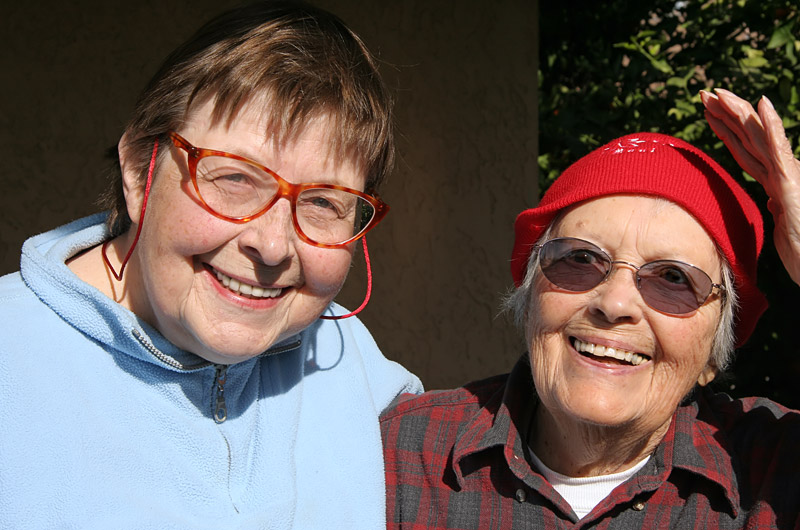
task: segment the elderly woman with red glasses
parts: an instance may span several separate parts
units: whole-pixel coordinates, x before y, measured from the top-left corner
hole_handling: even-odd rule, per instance
[[[7,411],[0,434],[0,528],[271,528],[378,528],[384,526],[384,481],[378,415],[400,392],[421,392],[418,379],[381,355],[366,329],[332,301],[346,279],[356,244],[388,210],[374,192],[392,165],[393,147],[390,99],[365,45],[335,16],[300,2],[258,2],[222,15],[205,26],[167,59],[141,96],[118,147],[119,172],[110,197],[110,213],[91,217],[29,239],[23,247],[20,272],[0,278],[0,319],[3,323],[0,351],[0,397]]]
[[[528,352],[509,373],[456,389],[403,398],[382,416],[387,476],[389,527],[439,529],[590,528],[797,528],[800,523],[800,415],[766,399],[734,400],[710,391],[706,385],[728,364],[733,347],[746,341],[767,304],[756,285],[756,261],[762,245],[762,219],[754,202],[718,164],[687,142],[662,134],[642,133],[620,137],[577,161],[554,182],[537,206],[519,215],[511,267],[516,287],[508,303],[524,330]],[[797,282],[800,278],[800,163],[792,157],[779,119],[765,98],[757,111],[729,92],[721,91],[703,95],[711,125],[730,147],[743,167],[763,184],[770,195],[777,222],[776,239],[785,263]]]

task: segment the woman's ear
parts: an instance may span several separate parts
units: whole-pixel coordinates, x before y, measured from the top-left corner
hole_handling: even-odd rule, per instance
[[[136,167],[133,154],[131,136],[127,130],[123,135],[118,144],[118,151],[122,180],[124,197],[128,214],[133,224],[138,224],[140,220],[141,208],[144,197],[144,191],[146,183]]]
[[[701,373],[698,378],[698,382],[700,386],[705,386],[715,379],[717,374],[717,370],[715,366],[709,363],[704,369]]]

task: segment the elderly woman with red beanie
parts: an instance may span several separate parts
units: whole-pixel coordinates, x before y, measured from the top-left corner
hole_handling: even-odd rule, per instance
[[[684,141],[663,134],[639,133],[618,138],[577,161],[556,180],[536,207],[519,214],[511,266],[516,288],[507,303],[524,331],[528,351],[510,373],[450,390],[403,398],[382,416],[387,478],[389,527],[439,529],[584,528],[800,528],[800,414],[763,398],[736,400],[710,391],[706,385],[726,366],[734,348],[747,340],[767,304],[756,285],[756,265],[763,241],[762,219],[754,202],[726,171],[705,154]],[[729,92],[703,95],[709,121],[745,169],[766,187],[777,220],[776,240],[785,264],[797,282],[800,277],[800,246],[792,235],[800,232],[800,163],[793,158],[778,117],[765,99],[757,111]]]

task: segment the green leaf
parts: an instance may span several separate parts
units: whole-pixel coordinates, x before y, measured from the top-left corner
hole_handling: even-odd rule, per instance
[[[794,42],[795,40],[792,31],[795,21],[793,20],[781,26],[780,26],[773,32],[767,45],[767,49],[773,49],[781,47],[788,43]]]
[[[740,60],[739,63],[746,69],[757,69],[764,66],[768,65],[769,61],[763,57],[751,57]]]
[[[667,79],[666,84],[668,86],[673,86],[681,88],[686,88],[686,81],[684,78],[680,77],[671,77]]]
[[[651,64],[658,70],[663,73],[668,74],[672,74],[673,70],[669,64],[666,60],[659,60],[654,58],[650,58]]]
[[[794,42],[786,43],[785,50],[786,58],[792,66],[796,66],[798,61],[795,51],[796,50],[800,51],[800,40],[795,40]]]
[[[619,48],[631,51],[639,51],[640,49],[637,45],[629,42],[622,42],[618,43],[614,43],[613,46],[615,48]]]
[[[539,168],[547,172],[550,168],[550,155],[548,152],[547,154],[543,154],[538,156],[538,164]]]

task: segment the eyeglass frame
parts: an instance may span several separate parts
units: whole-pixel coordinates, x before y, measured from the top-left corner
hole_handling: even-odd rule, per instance
[[[689,263],[680,260],[670,259],[662,259],[650,261],[638,266],[630,262],[622,260],[614,260],[604,249],[592,242],[581,238],[571,237],[556,237],[534,245],[533,250],[537,257],[537,264],[545,278],[558,288],[571,293],[582,293],[591,291],[606,281],[613,271],[615,264],[626,265],[633,269],[636,288],[645,303],[653,309],[668,315],[677,316],[686,315],[701,308],[708,300],[716,288],[720,297],[724,299],[726,295],[726,290],[724,285],[714,282],[710,275],[701,268]],[[676,313],[657,308],[651,305],[642,294],[641,284],[642,280],[639,271],[648,265],[661,262],[678,263],[689,267],[701,273],[707,277],[711,286],[708,293],[702,301],[698,301],[698,306],[683,313]],[[541,261],[541,249],[548,243],[561,240],[574,240],[586,243],[599,250],[608,260],[608,269],[600,281],[587,289],[573,290],[559,285],[550,279],[545,271]],[[697,298],[697,292],[692,288]]]
[[[174,146],[186,152],[190,178],[201,205],[207,212],[220,219],[239,224],[243,224],[251,221],[266,213],[282,198],[289,200],[291,206],[293,226],[298,237],[306,243],[317,247],[333,249],[341,248],[361,238],[381,221],[391,208],[377,196],[368,194],[361,191],[339,185],[324,183],[309,183],[293,184],[282,178],[277,173],[260,163],[239,155],[222,151],[197,147],[174,131],[170,131],[168,134]],[[216,211],[207,204],[200,191],[196,175],[197,165],[200,159],[212,156],[228,158],[248,164],[272,176],[278,184],[278,191],[270,201],[260,210],[247,216],[235,217],[222,214]],[[296,212],[297,199],[302,192],[309,189],[329,189],[343,191],[358,196],[374,207],[375,213],[368,223],[360,232],[343,242],[332,244],[320,243],[307,236],[300,227]]]

